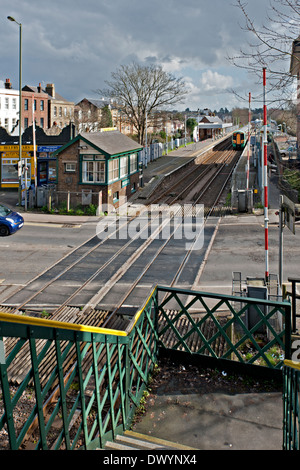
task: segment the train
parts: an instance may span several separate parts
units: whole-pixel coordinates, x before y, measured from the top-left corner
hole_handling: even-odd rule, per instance
[[[247,137],[246,132],[242,131],[237,131],[233,133],[232,138],[232,144],[234,149],[244,149],[245,146],[247,141]]]

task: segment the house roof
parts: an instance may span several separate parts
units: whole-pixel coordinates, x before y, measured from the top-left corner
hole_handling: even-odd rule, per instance
[[[26,91],[34,93],[36,95],[37,95],[49,98],[47,97],[49,96],[44,90],[40,91],[39,91],[38,87],[34,86],[26,85],[22,88],[22,92],[23,91],[27,92]]]
[[[137,142],[118,131],[114,131],[98,132],[93,133],[83,132],[78,135],[87,141],[91,142],[95,146],[102,150],[106,153],[110,155],[116,155],[122,153],[133,151],[138,151],[143,148]]]
[[[79,105],[84,101],[86,101],[92,104],[96,107],[99,108],[103,108],[104,106],[111,105],[111,103],[109,101],[100,99],[90,99],[86,98],[82,100],[77,104]]]
[[[208,116],[204,115],[206,116],[201,117],[203,116],[200,117],[199,123],[203,122],[203,123],[207,122],[214,123],[222,123],[221,119],[217,116]]]
[[[87,144],[91,144],[95,148],[96,148],[101,152],[103,152],[111,156],[118,155],[129,152],[136,152],[142,150],[143,147],[132,139],[118,131],[114,130],[115,131],[95,132],[83,132],[77,135],[76,138],[69,142],[65,145],[56,151],[55,154],[58,154],[70,145],[77,141],[81,139],[85,141]]]
[[[47,99],[56,101],[63,102],[70,104],[73,104],[73,102],[68,101],[56,92],[55,93],[55,97],[53,97],[49,94],[47,92],[45,89],[42,89],[39,93],[38,87],[34,86],[26,85],[21,89],[24,91],[32,92],[37,95],[42,95],[46,97],[47,97]]]

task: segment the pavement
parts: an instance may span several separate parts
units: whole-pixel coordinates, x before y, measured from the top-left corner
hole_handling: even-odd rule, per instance
[[[133,425],[133,431],[151,438],[168,440],[176,444],[188,446],[198,451],[213,450],[281,450],[283,433],[282,429],[283,413],[282,390],[280,384],[267,385],[263,386],[254,380],[246,380],[245,376],[231,375],[226,382],[226,371],[211,371],[199,369],[192,365],[173,363],[168,364],[165,358],[160,366],[159,378],[150,384],[150,394],[147,400],[146,411]]]
[[[135,426],[135,431],[182,444],[201,450],[282,450],[282,427],[283,411],[281,390],[263,391],[244,391],[240,393],[224,389],[206,388],[204,393],[197,385],[191,386],[188,382],[197,376],[192,372],[184,381],[174,373],[170,380],[159,387],[146,413]],[[241,271],[243,276],[250,275],[264,276],[264,235],[263,214],[257,213],[224,217],[218,225],[204,263],[200,268],[201,273],[194,288],[211,292],[231,293],[232,271]],[[17,192],[0,190],[0,202],[21,211],[25,221],[33,223],[75,224],[94,223],[99,217],[71,216],[44,214],[17,208]],[[150,184],[159,172],[165,173],[175,167],[182,164],[183,158],[193,158],[198,151],[206,148],[209,143],[191,144],[191,149],[177,150],[167,157],[162,157],[158,160],[150,163],[144,171],[144,179]],[[270,271],[278,272],[278,217],[276,213],[279,203],[279,192],[275,182],[271,178],[269,188],[270,216]],[[295,235],[284,229],[284,277],[299,275],[300,243],[298,230]],[[182,366],[177,365],[177,371],[182,373]]]

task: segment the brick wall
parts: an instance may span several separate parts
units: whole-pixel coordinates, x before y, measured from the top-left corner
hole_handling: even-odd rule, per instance
[[[98,195],[99,191],[102,191],[102,204],[107,204],[118,208],[125,198],[129,199],[132,194],[132,189],[134,185],[136,190],[138,189],[139,179],[139,174],[138,172],[130,176],[130,183],[126,186],[122,188],[122,184],[121,180],[108,185],[84,184],[80,183],[80,167],[78,146],[78,142],[75,143],[66,148],[63,152],[59,153],[57,157],[57,196],[59,202],[65,202],[68,191],[71,193],[78,193],[78,201],[80,201],[82,191],[92,191],[92,204],[98,205],[99,200]],[[66,163],[75,163],[76,165],[75,172],[66,172]],[[114,202],[113,198],[115,192],[118,192],[118,200]]]

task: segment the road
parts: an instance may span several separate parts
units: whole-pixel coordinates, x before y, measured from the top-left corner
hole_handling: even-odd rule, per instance
[[[0,301],[15,290],[23,286],[31,280],[89,238],[95,234],[96,223],[68,226],[64,226],[60,224],[53,224],[33,223],[27,222],[21,230],[12,236],[0,238]]]

